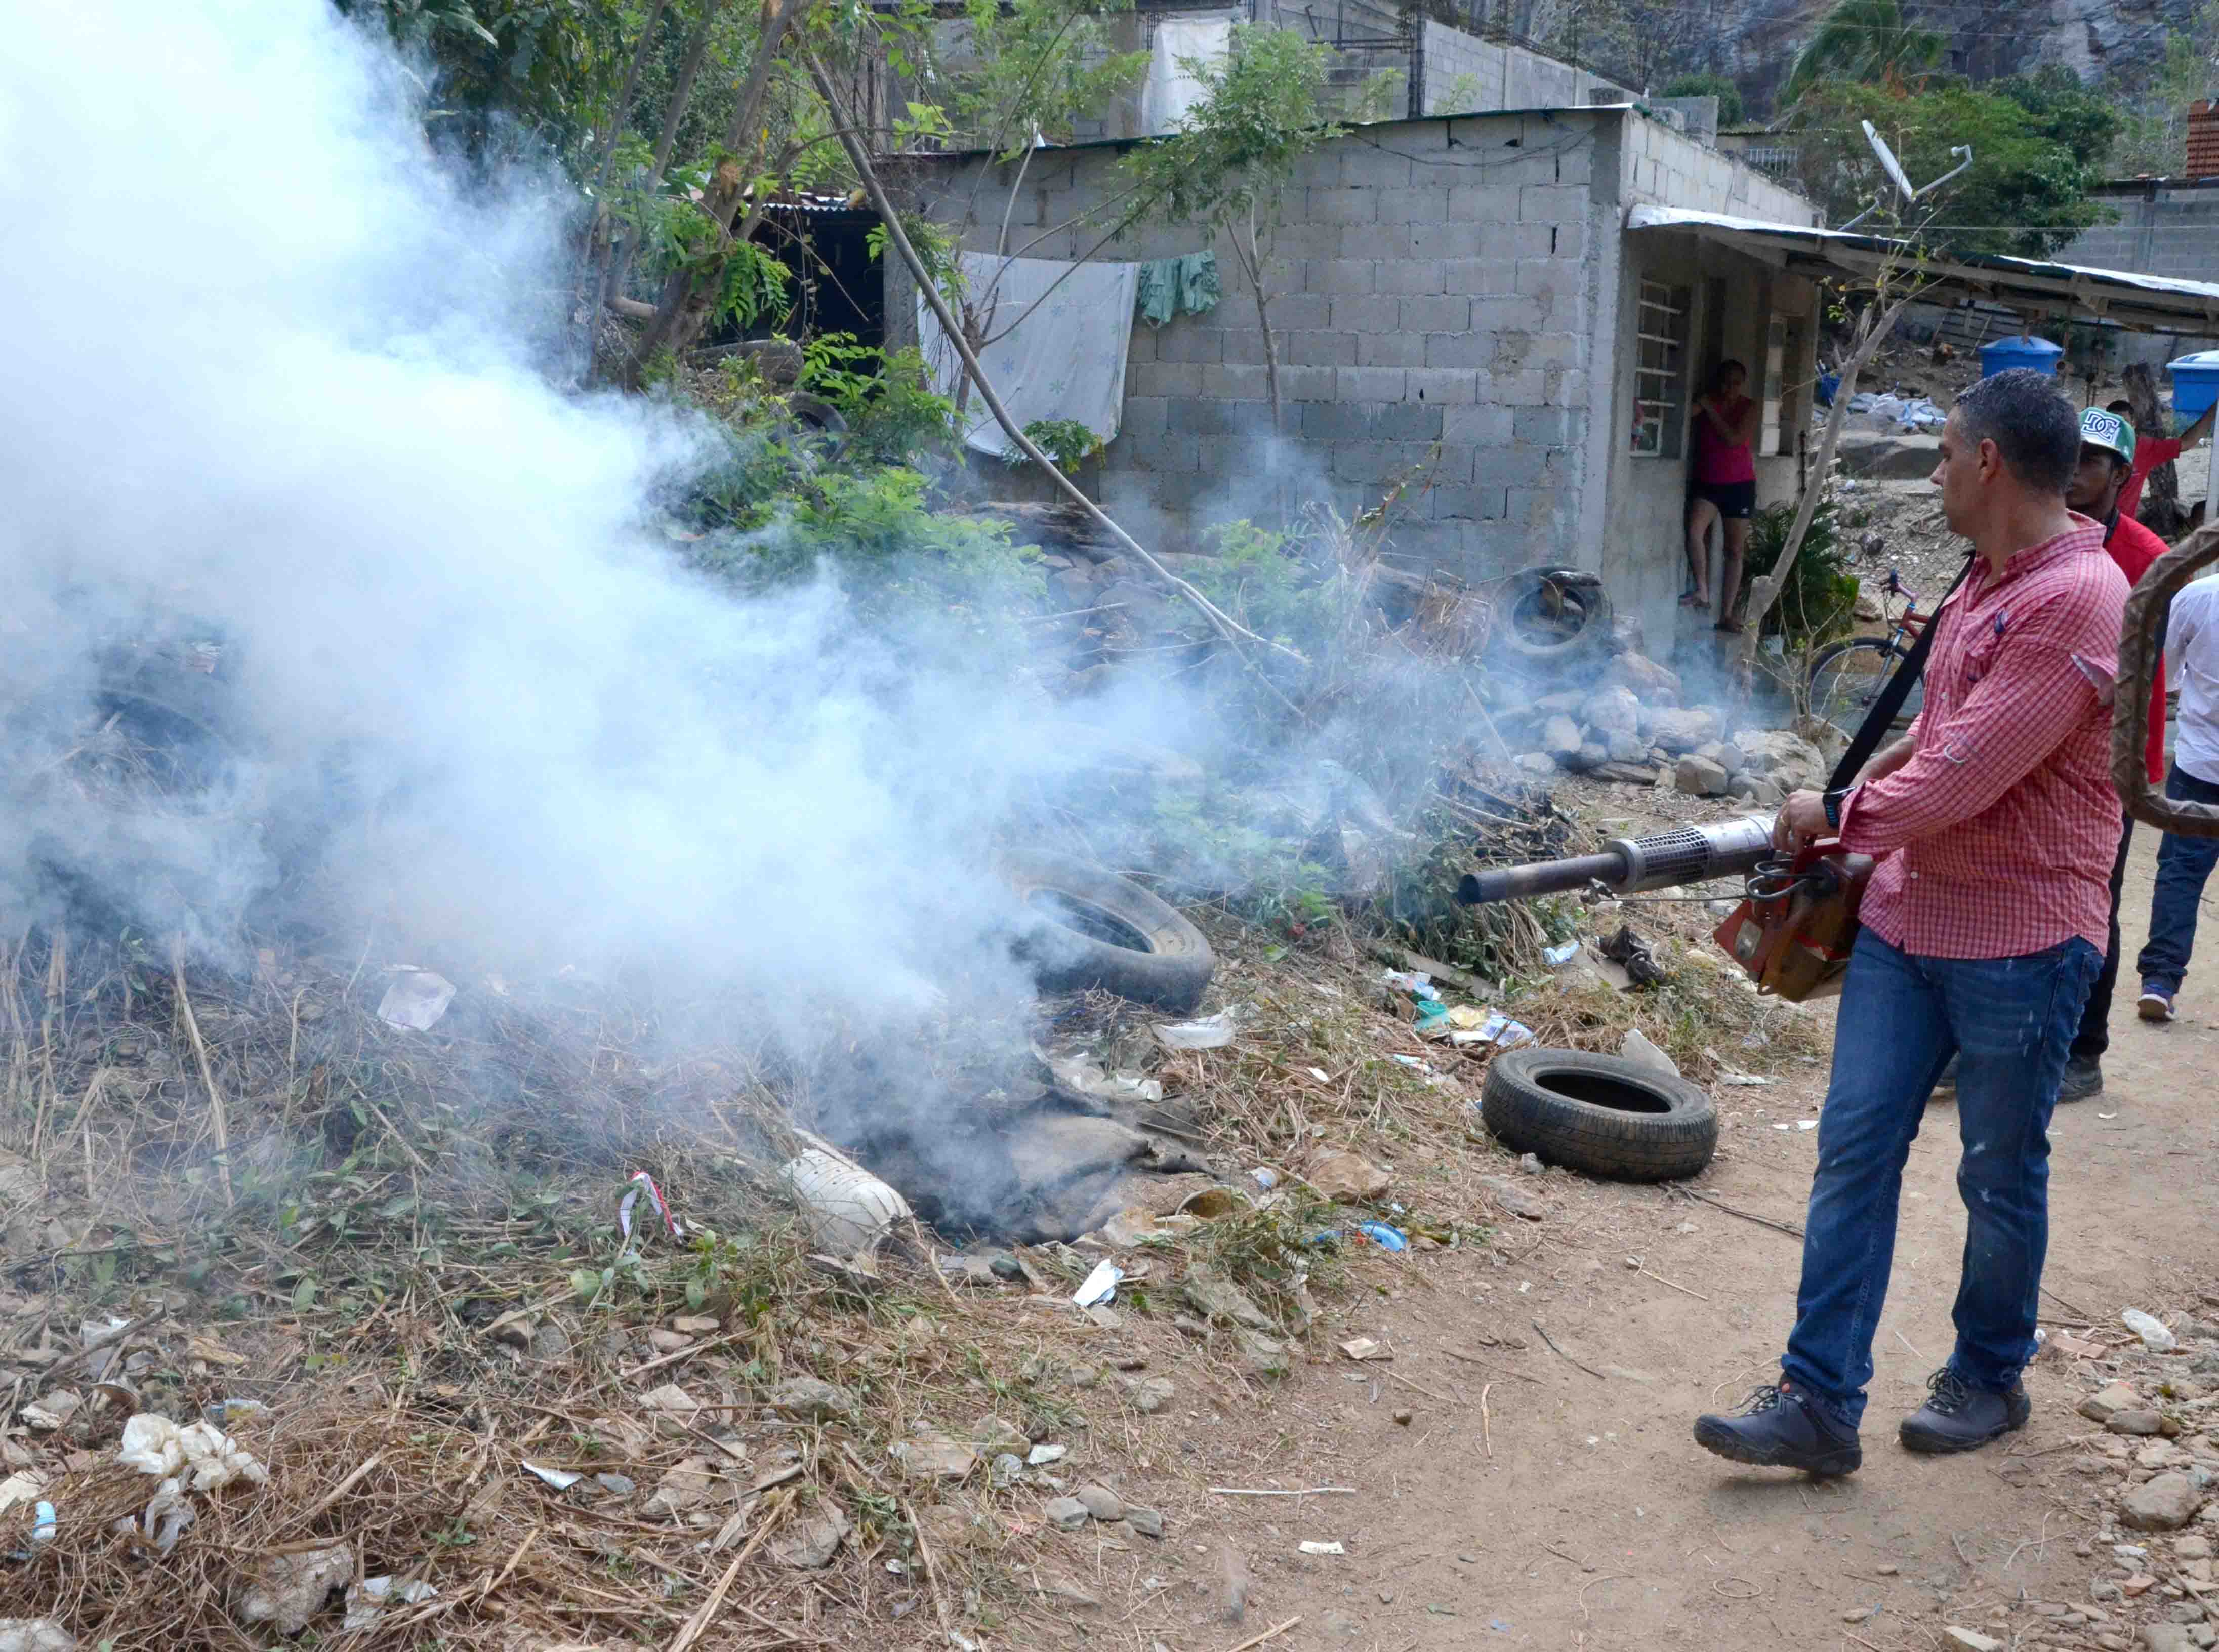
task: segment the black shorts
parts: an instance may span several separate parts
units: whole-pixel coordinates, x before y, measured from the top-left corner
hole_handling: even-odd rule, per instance
[[[1690,481],[1687,494],[1690,502],[1699,500],[1711,502],[1725,519],[1746,519],[1752,517],[1756,504],[1756,482],[1750,481],[1713,483]]]

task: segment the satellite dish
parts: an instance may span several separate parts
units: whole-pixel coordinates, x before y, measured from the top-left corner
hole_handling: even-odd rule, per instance
[[[1862,122],[1864,134],[1886,174],[1907,202],[1916,201],[1919,192],[1913,189],[1896,157],[1869,119]]]

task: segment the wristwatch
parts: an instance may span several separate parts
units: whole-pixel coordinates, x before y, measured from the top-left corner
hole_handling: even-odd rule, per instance
[[[1840,829],[1840,817],[1843,805],[1852,788],[1845,787],[1823,793],[1821,801],[1824,813],[1829,829],[1837,833]]]

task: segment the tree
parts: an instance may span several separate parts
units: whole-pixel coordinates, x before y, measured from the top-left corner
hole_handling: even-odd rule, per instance
[[[1328,70],[1327,49],[1286,28],[1236,25],[1228,54],[1221,65],[1190,65],[1205,91],[1178,131],[1136,150],[1126,163],[1145,200],[1168,216],[1201,221],[1229,241],[1239,271],[1250,285],[1258,315],[1274,432],[1282,425],[1277,343],[1270,318],[1270,266],[1284,189],[1296,165],[1319,144],[1343,130],[1320,115]]]
[[[1721,73],[1706,71],[1681,75],[1667,84],[1662,95],[1668,98],[1715,96],[1719,99],[1719,121],[1721,126],[1739,124],[1744,118],[1744,106],[1739,88],[1731,78]]]
[[[1951,147],[1967,145],[1974,151],[1974,165],[1930,201],[1930,223],[1918,233],[1930,245],[1962,251],[2047,257],[2091,225],[2103,221],[2107,209],[2086,196],[2108,139],[2092,151],[2074,147],[2076,134],[2102,128],[2088,108],[2054,91],[2029,90],[2026,96],[2053,99],[2049,114],[2032,115],[2019,98],[1959,85],[1914,94],[1896,87],[1831,83],[1810,89],[1797,105],[1793,121],[1799,137],[1798,165],[1803,186],[1837,223],[1862,212],[1877,198],[1883,203],[1875,227],[1891,225],[1901,197],[1883,174],[1864,137],[1860,122],[1871,119],[1916,183],[1936,178],[1957,165]]]
[[[1908,82],[1930,72],[1942,63],[1948,46],[1945,34],[1911,24],[1900,0],[1837,0],[1798,56],[1781,95],[1782,107],[1792,106],[1814,89],[1846,83]]]

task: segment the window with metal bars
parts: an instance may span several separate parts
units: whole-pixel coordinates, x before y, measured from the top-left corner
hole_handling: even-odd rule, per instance
[[[1632,452],[1639,456],[1678,457],[1681,450],[1687,368],[1687,343],[1691,289],[1644,280],[1641,283],[1637,313],[1634,418],[1632,429]]]

